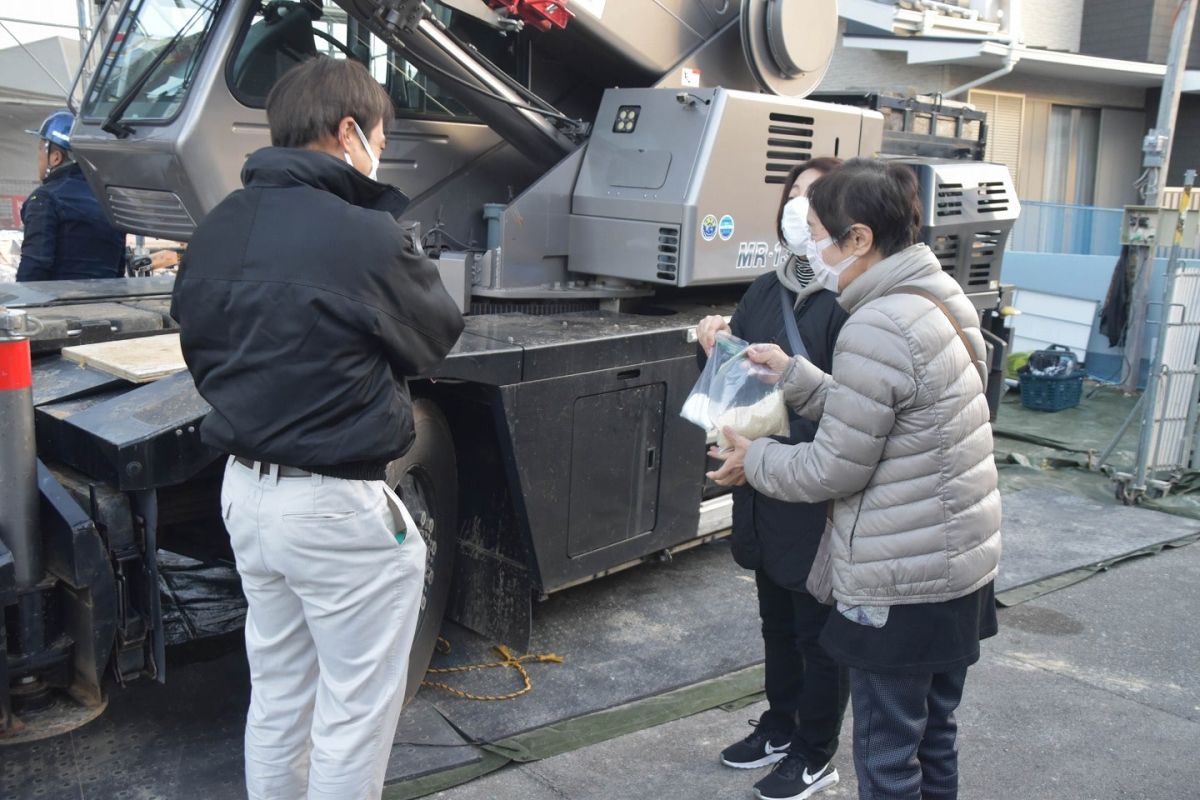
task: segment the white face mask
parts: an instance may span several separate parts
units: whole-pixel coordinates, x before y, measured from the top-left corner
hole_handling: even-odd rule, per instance
[[[807,246],[811,239],[811,234],[807,219],[809,208],[808,197],[798,196],[789,200],[784,206],[781,221],[781,229],[785,246],[794,254],[803,255],[807,254]]]
[[[815,241],[810,240],[807,246],[807,256],[814,273],[814,278],[824,287],[835,294],[839,292],[839,283],[840,275],[852,264],[858,260],[857,256],[852,255],[833,265],[828,264],[821,255],[822,251],[833,245],[835,241],[830,237]]]
[[[372,180],[378,180],[377,176],[379,164],[379,159],[375,154],[362,130],[357,122],[353,122],[358,137],[371,162],[371,169],[367,176]],[[344,158],[347,163],[354,167],[354,164],[348,152],[344,151]]]

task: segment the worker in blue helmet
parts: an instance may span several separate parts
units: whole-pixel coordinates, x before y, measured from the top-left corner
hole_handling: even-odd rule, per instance
[[[105,217],[80,168],[71,157],[71,131],[74,119],[70,111],[58,111],[47,117],[38,130],[27,132],[38,136],[38,174],[43,183],[26,200],[20,211],[24,232],[17,282],[33,281],[124,277],[125,271],[125,235],[111,226]]]

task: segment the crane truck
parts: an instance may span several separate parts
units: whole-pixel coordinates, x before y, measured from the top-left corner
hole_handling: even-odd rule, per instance
[[[126,0],[111,5],[111,32],[94,39],[98,65],[83,89],[71,148],[114,226],[129,232],[186,241],[208,211],[237,186],[245,156],[270,142],[264,107],[270,87],[290,66],[315,56],[360,60],[387,91],[397,108],[378,175],[413,198],[406,219],[467,317],[465,332],[442,366],[412,382],[417,438],[409,453],[389,466],[388,479],[412,510],[428,546],[426,588],[408,688],[415,693],[444,616],[519,649],[529,641],[532,602],[573,586],[708,540],[729,526],[729,499],[705,484],[705,434],[678,415],[697,374],[694,325],[702,315],[730,312],[747,283],[786,258],[775,229],[782,182],[791,168],[817,155],[900,157],[919,175],[924,215],[922,236],[976,304],[999,366],[1006,341],[999,279],[1005,241],[1020,208],[1006,167],[982,162],[987,120],[969,108],[873,95],[814,98],[839,37],[835,0]],[[0,349],[33,358],[27,386],[1,384],[0,479],[0,742],[67,729],[101,713],[108,688],[142,678],[166,680],[166,644],[212,632],[203,625],[164,622],[163,574],[170,559],[228,570],[232,559],[217,505],[223,455],[200,441],[197,426],[209,409],[185,371],[142,384],[66,360],[64,347],[164,334],[175,325],[168,313],[171,276],[0,286]]]

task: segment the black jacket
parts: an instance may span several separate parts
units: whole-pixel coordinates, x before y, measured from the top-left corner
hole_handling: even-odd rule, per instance
[[[69,162],[49,172],[42,184],[25,200],[20,213],[24,230],[20,262],[16,278],[17,282],[124,277],[126,236],[109,224],[78,164]]]
[[[1135,258],[1129,245],[1123,245],[1121,250],[1100,315],[1099,332],[1106,337],[1110,347],[1122,346],[1126,336],[1131,298],[1131,271],[1136,275]]]
[[[183,354],[200,393],[213,408],[200,427],[204,442],[237,455],[346,478],[381,479],[385,463],[405,453],[415,437],[406,378],[429,370],[443,359],[463,329],[463,318],[441,283],[436,267],[396,221],[408,200],[397,189],[368,179],[346,163],[322,152],[268,147],[251,155],[242,171],[243,186],[220,203],[196,229],[176,282],[171,314],[181,325]]]
[[[761,495],[747,485],[733,488],[732,552],[737,564],[749,569],[763,569],[775,584],[802,592],[825,524],[826,504],[789,503]],[[774,343],[793,356],[784,324],[779,294],[779,279],[774,271],[758,278],[748,289],[732,315],[730,326],[733,334],[751,343]],[[848,314],[837,302],[837,296],[828,291],[822,290],[806,298],[796,313],[798,330],[813,363],[825,372],[831,372],[834,344]],[[813,440],[818,425],[789,412],[791,437],[774,437],[779,441],[791,444]]]

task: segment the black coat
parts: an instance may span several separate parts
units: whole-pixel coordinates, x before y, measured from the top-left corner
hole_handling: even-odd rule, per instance
[[[733,488],[732,552],[737,564],[749,569],[764,569],[773,582],[788,589],[802,591],[825,525],[826,504],[787,503],[762,495],[747,485]],[[786,332],[779,294],[779,279],[772,271],[758,278],[748,289],[732,315],[730,326],[734,335],[751,343],[774,343],[793,356]],[[847,315],[832,292],[822,290],[806,298],[796,313],[798,330],[813,363],[825,372],[831,372],[834,344]],[[784,443],[812,442],[818,425],[789,412],[791,437],[773,437]],[[789,293],[789,301],[794,301],[794,294]]]
[[[345,162],[321,152],[268,147],[251,155],[242,173],[244,187],[227,197],[197,226],[176,282],[171,314],[181,325],[183,354],[200,393],[213,408],[200,427],[203,441],[225,452],[345,478],[381,479],[385,463],[405,453],[415,437],[406,377],[420,375],[442,361],[463,329],[462,316],[443,286],[435,266],[396,220],[408,200],[395,188],[369,180]]]
[[[1131,298],[1131,271],[1136,275],[1135,257],[1130,246],[1124,245],[1121,250],[1100,315],[1099,332],[1106,337],[1111,348],[1123,345],[1126,336]]]

